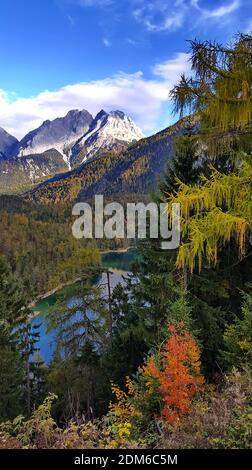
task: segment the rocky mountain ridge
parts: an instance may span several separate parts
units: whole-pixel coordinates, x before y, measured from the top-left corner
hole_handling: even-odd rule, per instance
[[[29,132],[20,142],[0,128],[0,193],[18,192],[60,172],[64,172],[77,166],[88,159],[111,150],[120,151],[125,150],[129,145],[144,137],[141,131],[130,118],[121,111],[112,111],[108,113],[102,109],[94,119],[88,111],[70,110],[65,117],[44,121],[41,126]]]
[[[113,150],[97,157],[88,159],[76,168],[66,173],[57,175],[45,181],[24,195],[24,199],[41,204],[65,204],[92,199],[95,194],[102,194],[109,197],[121,194],[124,198],[127,194],[139,194],[144,195],[149,194],[151,190],[156,190],[158,185],[158,180],[164,176],[169,161],[172,156],[174,139],[185,132],[185,129],[197,127],[199,120],[196,116],[182,118],[177,123],[150,137],[144,138],[128,147],[127,149],[121,152],[116,152]]]

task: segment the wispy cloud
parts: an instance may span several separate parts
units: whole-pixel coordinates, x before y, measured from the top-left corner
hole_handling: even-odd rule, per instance
[[[129,44],[133,46],[137,44],[137,41],[133,40],[135,39],[130,38],[126,38],[125,41]]]
[[[73,26],[75,25],[75,21],[73,17],[71,15],[67,15],[67,18],[70,25]]]
[[[200,0],[169,0],[165,2],[161,2],[160,0],[152,0],[148,2],[143,2],[140,0],[132,0],[136,2],[137,7],[133,10],[132,14],[135,19],[145,25],[148,31],[155,32],[170,31],[170,32],[179,30],[186,22],[193,22],[197,23],[212,19],[212,20],[222,18],[232,14],[240,7],[240,0],[234,0],[229,3],[225,3],[219,7],[208,9],[202,7]]]
[[[107,6],[113,3],[115,1],[113,0],[66,0],[70,3],[76,3],[82,6],[87,7],[102,7]]]
[[[182,26],[184,19],[186,6],[184,1],[178,0],[174,2],[170,0],[167,2],[161,2],[158,0],[153,0],[139,5],[139,8],[134,9],[132,13],[133,17],[139,22],[140,22],[146,26],[147,30],[155,32],[168,30],[169,31],[174,31],[178,29]]]
[[[154,31],[152,32],[159,31],[175,31],[181,27],[184,21],[184,13],[180,11],[178,12],[174,12],[172,13],[164,19],[164,21],[158,24],[155,24],[152,20],[147,18],[145,21],[145,25],[149,31]]]
[[[214,8],[211,10],[201,8],[198,1],[193,2],[197,8],[202,14],[205,19],[212,18],[220,18],[224,16],[226,16],[232,13],[237,10],[240,6],[240,1],[236,0],[235,0],[231,2],[231,3],[220,6],[221,7]]]
[[[169,105],[169,90],[177,81],[181,73],[188,71],[187,54],[179,53],[174,58],[152,66],[153,78],[146,78],[141,71],[131,74],[120,73],[102,80],[78,83],[73,85],[68,85],[55,91],[44,91],[36,96],[28,98],[16,97],[0,89],[0,97],[1,117],[0,126],[19,138],[23,137],[28,131],[39,126],[45,119],[52,119],[65,115],[71,108],[88,109],[94,116],[102,107],[106,110],[120,109],[130,115],[147,135],[157,129],[159,120],[163,113],[163,105]],[[167,126],[169,114],[167,111]]]
[[[112,45],[111,41],[107,38],[103,38],[103,43],[105,46],[106,47],[111,47]]]

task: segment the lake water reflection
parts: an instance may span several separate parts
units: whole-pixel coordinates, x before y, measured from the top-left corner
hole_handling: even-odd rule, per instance
[[[40,340],[37,346],[40,348],[40,352],[43,358],[46,363],[50,362],[55,348],[55,331],[47,332],[46,329],[46,323],[45,316],[53,307],[58,301],[64,298],[64,300],[70,307],[76,300],[76,284],[73,284],[62,289],[35,304],[33,310],[40,313],[32,321],[33,324],[39,324]],[[132,262],[137,258],[138,254],[136,249],[132,248],[125,252],[110,252],[102,255],[102,265],[105,268],[109,268],[112,273],[110,276],[111,288],[112,289],[119,283],[125,282],[124,278],[129,273]],[[99,283],[104,284],[104,295],[107,295],[106,291],[107,275],[103,274],[99,279],[94,280],[94,284],[99,282]]]

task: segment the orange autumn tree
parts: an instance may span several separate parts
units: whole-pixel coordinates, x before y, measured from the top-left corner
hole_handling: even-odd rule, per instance
[[[158,388],[164,402],[163,415],[166,421],[170,424],[174,424],[178,421],[180,417],[189,412],[192,399],[196,393],[200,391],[204,383],[204,379],[200,372],[200,353],[197,345],[193,337],[185,328],[185,324],[181,323],[177,325],[169,325],[168,329],[170,336],[165,342],[161,352],[159,361],[155,361],[154,355],[149,359],[144,369],[144,373],[157,380],[158,384]]]

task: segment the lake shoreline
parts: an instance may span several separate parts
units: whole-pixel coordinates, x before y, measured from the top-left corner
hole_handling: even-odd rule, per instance
[[[31,315],[27,320],[32,326],[36,326],[39,336],[38,347],[45,363],[49,364],[52,360],[55,349],[57,329],[48,330],[48,326],[47,319],[48,315],[52,315],[55,310],[58,303],[64,301],[66,306],[70,306],[78,294],[80,283],[76,284],[72,282],[68,281],[69,286],[64,289],[57,291],[62,285],[58,286],[46,293],[40,295],[40,299],[30,311]],[[131,266],[138,256],[138,251],[134,248],[130,250],[119,250],[110,250],[110,253],[101,253],[100,275],[92,277],[91,282],[93,286],[100,285],[102,290],[101,294],[106,300],[108,295],[107,288],[107,279],[106,272],[108,269],[111,273],[110,284],[111,292],[120,283],[124,286],[128,276],[131,271]],[[49,295],[46,299],[46,294]],[[74,280],[79,281],[78,278]]]
[[[29,308],[31,308],[35,306],[38,301],[46,299],[48,297],[49,297],[65,287],[76,284],[76,283],[80,281],[82,279],[79,277],[64,283],[59,284],[58,286],[48,291],[43,294],[41,294],[34,299],[29,305]]]
[[[81,277],[77,277],[64,283],[59,284],[59,285],[52,289],[44,293],[39,295],[30,303],[28,307],[32,309],[39,301],[44,300],[52,295],[56,293],[65,287],[76,284],[76,283],[81,281]],[[111,253],[126,253],[131,249],[137,248],[134,246],[126,248],[122,248],[115,250],[108,250],[100,251],[100,254],[103,255]],[[31,316],[30,315],[31,319],[32,319],[40,314],[40,312],[36,311],[35,310]]]

